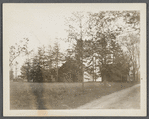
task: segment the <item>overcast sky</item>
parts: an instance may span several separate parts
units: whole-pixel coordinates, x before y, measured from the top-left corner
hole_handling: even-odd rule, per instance
[[[67,34],[65,30],[69,28],[65,25],[66,21],[66,17],[67,18],[71,16],[73,12],[77,12],[83,11],[84,13],[89,12],[98,12],[102,10],[107,10],[111,8],[116,10],[122,7],[121,5],[117,4],[117,6],[110,4],[106,4],[106,8],[104,4],[33,4],[29,3],[31,4],[4,4],[3,14],[4,14],[5,31],[7,35],[6,37],[9,42],[8,45],[10,46],[24,38],[29,38],[30,42],[30,48],[36,47],[40,45],[45,45],[50,44],[52,45],[56,37],[57,38],[67,38]],[[63,45],[61,45],[65,48],[67,46]]]

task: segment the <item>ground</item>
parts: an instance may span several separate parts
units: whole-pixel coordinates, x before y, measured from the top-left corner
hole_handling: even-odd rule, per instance
[[[132,87],[116,92],[106,96],[104,96],[101,98],[93,101],[82,106],[76,109],[139,109],[140,107],[140,85],[138,85],[140,84],[136,85]]]
[[[103,83],[85,83],[84,86],[84,91],[82,88],[82,84],[80,83],[38,83],[18,82],[11,82],[10,85],[10,109],[36,109],[75,109],[81,106],[98,99],[102,98],[102,97],[118,91],[127,88],[131,87],[135,84],[129,83],[108,83],[106,87],[104,87]],[[129,94],[124,97],[122,99],[130,96],[134,94],[134,92],[131,93],[127,93]]]

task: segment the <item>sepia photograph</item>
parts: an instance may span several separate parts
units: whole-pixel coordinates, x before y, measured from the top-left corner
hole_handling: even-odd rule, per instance
[[[35,3],[4,3],[3,6],[3,90],[4,94],[3,101],[4,116],[146,116],[147,105],[146,98],[147,94],[146,65],[146,3],[126,4],[113,4],[85,3],[79,4]]]

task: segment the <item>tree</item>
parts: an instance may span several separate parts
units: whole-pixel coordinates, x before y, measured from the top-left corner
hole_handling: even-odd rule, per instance
[[[66,61],[59,69],[59,76],[58,74],[59,78],[59,82],[67,81],[68,82],[82,82],[82,77],[81,73],[82,75],[81,71],[82,72],[81,68],[79,68],[77,63],[75,59],[74,61],[73,59],[69,57],[69,59],[68,57]]]
[[[131,30],[135,31],[139,36],[140,34],[140,12],[138,11],[123,11],[121,15],[123,18],[125,22],[131,29]]]
[[[53,60],[53,51],[51,46],[49,45],[45,52],[44,59],[44,77],[46,80],[51,82],[52,80],[51,78],[52,72],[53,67],[54,69],[53,65],[54,61]]]
[[[85,17],[82,11],[82,13],[80,12],[75,12],[77,13],[73,13],[71,17],[69,19],[69,23],[68,21],[69,25],[68,36],[68,41],[72,41],[75,42],[75,60],[77,61],[78,65],[78,67],[80,67],[82,71],[82,87],[84,90],[84,71],[83,56],[84,52],[83,51],[84,47],[83,49],[83,39],[85,36],[85,28],[86,22],[84,18]]]
[[[53,54],[52,56],[53,50],[52,52],[52,48],[49,44],[47,51],[46,50],[47,55],[46,56],[45,54],[46,58],[47,61],[45,65],[47,66],[49,70],[52,69],[52,65],[53,61],[52,62]]]
[[[85,68],[85,69],[88,73],[92,74],[93,78],[93,81],[96,81],[96,77],[100,74],[96,74],[98,73],[97,70],[98,63],[97,62],[97,53],[95,51],[97,47],[95,46],[96,44],[97,43],[91,40],[85,40],[84,43],[84,59],[86,64],[87,64]]]
[[[43,82],[44,78],[43,80],[43,74],[42,69],[40,65],[34,65],[31,71],[31,77],[33,80],[33,82]]]
[[[31,73],[31,69],[30,62],[29,63],[27,59],[24,64],[22,66],[20,70],[21,70],[21,76],[19,76],[23,79],[27,79],[28,83],[31,79],[31,75],[30,77]]]
[[[44,56],[43,58],[44,54],[44,48],[40,47],[38,49],[38,54],[36,55],[31,59],[29,59],[29,56],[23,66],[21,68],[21,76],[24,80],[24,78],[27,79],[28,82],[32,80],[35,82],[43,82],[44,66]],[[29,54],[28,49],[27,52],[26,50],[27,54]]]
[[[27,70],[27,77],[28,81],[31,80],[33,80],[33,82],[43,82],[44,78],[43,77],[44,74],[43,69],[43,65],[40,55],[35,55],[37,56],[34,56],[33,60],[29,68],[31,69]],[[40,51],[39,49],[39,51],[38,54]]]
[[[19,44],[15,43],[15,45],[11,46],[9,52],[9,62],[10,70],[14,69],[13,68],[13,65],[15,64],[13,64],[17,57],[19,57],[23,52],[25,55],[29,55],[32,51],[33,50],[29,51],[28,50],[28,45],[29,39],[28,38],[24,38],[24,40],[20,40],[20,43]]]
[[[105,83],[106,79],[106,70],[107,70],[106,66],[107,62],[107,58],[108,54],[111,54],[109,47],[111,40],[115,40],[117,34],[118,36],[119,32],[120,31],[115,31],[120,27],[116,26],[118,27],[114,29],[112,29],[111,25],[113,21],[116,21],[116,19],[117,18],[113,17],[113,12],[105,12],[104,11],[97,13],[89,14],[90,18],[88,26],[87,34],[88,32],[88,39],[86,40],[90,41],[90,45],[91,44],[89,49],[91,50],[90,55],[92,58],[91,62],[96,63],[96,60],[97,58],[98,60],[98,64],[96,65],[95,63],[95,66],[93,69],[94,72],[94,69],[94,68],[99,67],[100,67],[101,77],[102,75],[102,79]],[[94,58],[95,56],[95,61],[93,60]]]
[[[127,50],[126,52],[129,57],[128,57],[130,64],[130,65],[132,68],[133,80],[136,81],[134,80],[139,80],[139,76],[140,60],[140,49],[139,45],[140,43],[140,39],[139,35],[135,34],[131,34],[129,33],[128,35],[122,36],[121,37],[122,42],[123,40],[122,44]]]
[[[24,38],[24,41],[21,40],[20,43],[22,44],[19,44],[15,43],[15,45],[10,47],[9,56],[10,56],[9,59],[9,66],[12,66],[13,65],[13,61],[19,56],[20,56],[21,53],[25,53],[25,55],[28,47],[28,43],[29,39],[28,38]]]
[[[53,50],[52,54],[53,58],[54,69],[55,68],[56,68],[57,78],[56,76],[56,81],[58,81],[58,75],[59,63],[62,61],[64,61],[63,55],[60,51],[59,44],[56,42],[54,47]]]

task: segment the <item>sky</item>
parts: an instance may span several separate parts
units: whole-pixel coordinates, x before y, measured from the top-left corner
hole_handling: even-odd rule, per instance
[[[4,4],[4,10],[3,10],[5,27],[7,33],[7,37],[6,37],[9,42],[8,45],[10,46],[24,38],[29,38],[30,42],[30,47],[33,48],[42,45],[53,44],[55,40],[55,38],[67,38],[67,34],[65,30],[69,28],[66,25],[66,19],[71,16],[73,12],[78,12],[83,11],[84,13],[89,12],[98,12],[101,10],[108,9],[103,6],[105,5],[94,4],[94,6],[91,4],[33,4],[29,3],[31,4]],[[65,50],[66,46],[62,45]]]
[[[29,43],[29,49],[37,49],[38,46],[47,45],[53,45],[56,40],[56,38],[67,38],[67,34],[66,29],[68,29],[68,26],[66,26],[66,19],[71,16],[73,12],[81,11],[85,12],[89,12],[93,11],[94,12],[98,12],[97,8],[95,9],[89,9],[92,5],[83,7],[81,5],[77,5],[77,7],[73,5],[69,5],[51,4],[6,4],[4,11],[4,21],[6,25],[5,28],[8,35],[6,37],[9,42],[8,43],[9,46],[14,45],[17,41],[17,43],[24,38],[28,38],[30,40]],[[59,40],[61,49],[64,50],[68,48],[68,43]]]
[[[36,5],[38,6],[26,5],[13,5],[7,10],[10,10],[6,12],[8,12],[11,14],[7,15],[6,21],[8,24],[9,29],[9,33],[8,37],[10,42],[9,43],[10,46],[16,42],[17,42],[24,39],[22,38],[27,38],[30,40],[29,44],[29,48],[35,48],[38,46],[50,44],[52,45],[57,37],[63,37],[63,39],[67,35],[65,31],[66,27],[64,24],[65,18],[65,14],[62,12],[57,12],[63,10],[56,10],[50,7],[46,6],[41,6],[43,7]],[[70,14],[69,11],[68,14]]]
[[[3,7],[3,16],[4,14],[3,21],[4,27],[5,39],[3,39],[8,41],[8,45],[9,47],[17,43],[24,38],[28,38],[29,40],[28,50],[32,50],[37,51],[37,47],[44,45],[46,46],[49,45],[53,46],[54,42],[59,42],[61,51],[64,51],[71,45],[67,42],[66,42],[59,40],[58,41],[55,39],[63,38],[61,39],[65,39],[67,38],[67,34],[66,29],[68,29],[67,22],[66,18],[67,19],[71,16],[73,12],[85,12],[83,13],[92,12],[98,12],[102,10],[106,10],[109,8],[108,6],[112,7],[113,10],[119,9],[120,5],[115,6],[114,4],[113,8],[111,4],[107,4],[106,8],[103,4],[53,4],[33,4],[29,3],[31,4],[4,4]],[[19,69],[25,60],[25,58],[21,57],[19,57],[16,59],[19,63],[18,67]]]

